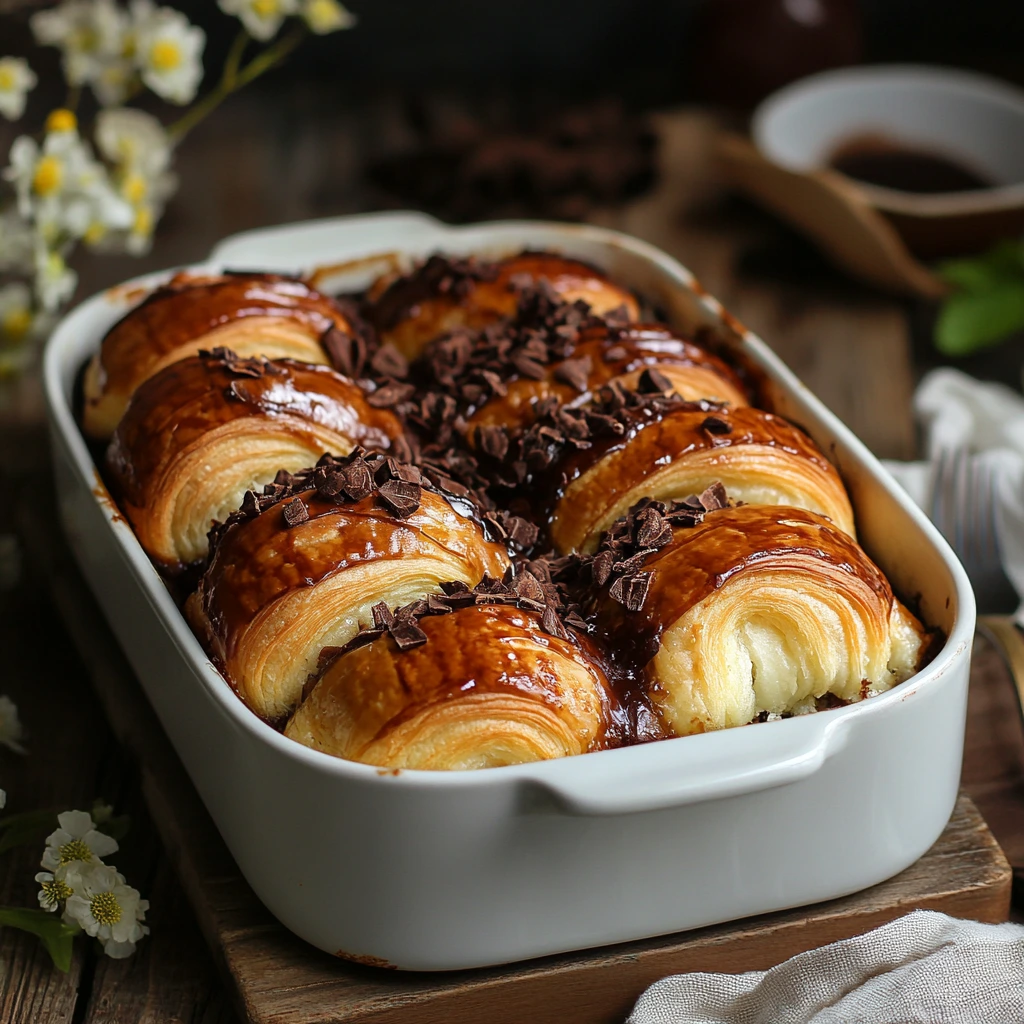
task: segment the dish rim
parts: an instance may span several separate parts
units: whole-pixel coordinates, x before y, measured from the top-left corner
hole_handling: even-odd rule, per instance
[[[201,685],[206,697],[228,723],[292,761],[341,781],[430,789],[448,789],[533,781],[564,796],[556,782],[584,783],[589,773],[597,780],[609,760],[623,770],[604,776],[630,782],[629,758],[640,776],[651,758],[676,760],[681,768],[736,763],[731,775],[686,780],[687,799],[667,803],[694,802],[781,784],[821,765],[832,744],[854,722],[880,713],[938,679],[968,650],[973,636],[974,597],[963,569],[936,529],[855,435],[816,397],[818,415],[865,472],[904,509],[949,571],[956,606],[945,644],[925,668],[888,691],[855,704],[747,728],[728,729],[542,761],[477,770],[435,771],[420,769],[391,769],[349,761],[305,746],[285,736],[251,712],[212,663],[108,492],[74,416],[65,380],[74,379],[86,354],[95,350],[109,325],[136,303],[125,300],[151,288],[180,271],[209,273],[237,261],[220,256],[234,245],[257,239],[300,237],[303,231],[343,232],[357,222],[404,221],[423,230],[430,240],[420,251],[444,251],[451,240],[487,231],[561,233],[624,249],[659,266],[717,321],[724,323],[725,310],[680,262],[649,244],[611,229],[540,221],[496,221],[453,227],[420,214],[395,213],[332,218],[245,232],[224,240],[204,262],[140,275],[83,301],[59,321],[46,346],[43,363],[44,390],[52,426],[66,447],[73,466],[115,536],[117,551]],[[729,318],[743,345],[769,364],[774,380],[794,394],[807,395],[807,389],[758,336]],[[289,273],[309,272],[309,264],[272,261],[265,269]],[[380,246],[363,249],[366,259],[381,253]],[[419,254],[412,244],[406,253]]]

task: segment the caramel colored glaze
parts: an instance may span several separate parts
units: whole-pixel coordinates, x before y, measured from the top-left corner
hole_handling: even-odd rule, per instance
[[[621,438],[599,439],[591,448],[572,452],[557,469],[556,499],[546,522],[552,539],[560,550],[567,551],[580,546],[619,501],[633,493],[632,503],[651,492],[646,486],[662,465],[675,464],[698,452],[721,452],[747,445],[778,450],[808,463],[807,490],[820,496],[822,510],[837,509],[837,526],[852,531],[852,513],[839,474],[808,435],[783,418],[753,407],[706,411],[684,407],[659,416],[653,415],[637,420],[634,428]],[[702,427],[710,414],[732,427],[730,433],[714,434]]]
[[[585,669],[597,682],[603,693],[603,727],[591,750],[620,745],[622,738],[616,715],[618,709],[591,641],[577,634],[575,643],[555,637],[540,628],[540,614],[506,605],[481,605],[460,609],[449,614],[424,617],[417,622],[428,638],[428,643],[402,652],[388,636],[363,649],[368,653],[360,660],[356,651],[347,656],[349,664],[343,667],[347,687],[352,694],[364,693],[363,699],[353,697],[353,704],[366,705],[380,698],[381,674],[375,664],[382,657],[392,663],[400,690],[391,695],[396,707],[381,731],[414,717],[427,705],[459,698],[472,693],[516,692],[546,703],[560,704],[563,674],[559,663],[566,659]],[[513,663],[505,654],[514,647],[517,657]],[[350,667],[352,661],[358,662],[354,673]]]
[[[225,661],[232,656],[236,635],[264,608],[294,589],[313,586],[333,574],[354,565],[432,553],[439,546],[472,564],[480,579],[485,573],[499,579],[508,563],[503,547],[485,540],[479,526],[456,513],[443,496],[424,491],[419,509],[405,520],[397,519],[377,504],[375,495],[353,504],[338,505],[320,498],[313,489],[297,495],[308,508],[309,520],[289,528],[282,517],[286,501],[273,506],[256,517],[231,526],[215,550],[198,593],[213,634],[221,640]]]
[[[269,274],[243,274],[202,277],[180,273],[119,320],[106,334],[90,375],[93,392],[86,395],[86,410],[105,393],[123,393],[126,397],[172,354],[196,339],[201,348],[203,336],[226,324],[244,318],[263,317],[289,320],[303,327],[316,341],[332,325],[348,333],[352,329],[340,307],[330,298],[319,293],[300,280]]]
[[[328,665],[284,731],[287,736],[333,755],[377,765],[445,769],[463,766],[467,748],[476,757],[490,758],[494,744],[505,751],[512,735],[519,737],[519,752],[506,764],[559,755],[554,750],[584,752],[618,746],[629,741],[624,713],[613,692],[591,640],[580,634],[564,640],[543,631],[539,613],[505,605],[484,604],[462,608],[446,615],[422,617],[418,622],[428,641],[402,651],[388,635],[342,655]],[[522,730],[534,735],[527,755],[522,756]]]
[[[667,376],[683,397],[690,399],[707,398],[737,406],[749,404],[746,389],[733,369],[721,359],[695,344],[679,337],[660,325],[642,324],[614,330],[605,325],[595,325],[584,330],[571,356],[573,360],[589,357],[592,365],[587,380],[588,390],[582,394],[555,377],[561,362],[548,366],[544,380],[519,378],[509,382],[507,395],[493,399],[472,415],[468,422],[469,437],[477,426],[496,425],[514,431],[526,428],[532,420],[532,403],[552,395],[564,404],[578,405],[589,400],[593,393],[613,380],[622,379],[629,383],[645,368],[656,367]],[[622,349],[620,358],[609,359],[607,352]],[[698,371],[687,374],[687,369]]]
[[[515,313],[519,294],[511,282],[519,275],[548,282],[566,301],[584,300],[596,314],[603,314],[624,305],[631,320],[640,316],[637,300],[629,291],[614,284],[599,271],[582,262],[547,253],[524,253],[499,262],[495,276],[489,280],[471,280],[463,295],[438,295],[426,290],[414,274],[398,279],[383,292],[367,313],[385,341],[393,343],[407,358],[415,359],[429,342],[456,328],[478,329]]]
[[[820,515],[791,507],[747,505],[707,512],[703,522],[692,528],[675,528],[672,542],[646,559],[642,571],[654,571],[644,607],[634,613],[605,595],[597,602],[596,617],[598,635],[607,641],[609,652],[620,674],[635,681],[659,649],[662,633],[700,602],[739,573],[780,565],[795,554],[806,555],[865,583],[889,612],[895,600],[888,580],[854,541]]]
[[[266,425],[251,428],[260,431],[289,431],[307,437],[315,448],[316,434],[333,433],[348,442],[347,451],[357,443],[369,448],[389,449],[392,440],[403,432],[400,421],[389,411],[370,407],[358,385],[327,367],[284,360],[271,363],[278,372],[268,372],[256,377],[242,377],[231,372],[219,358],[193,357],[171,364],[140,386],[116,431],[107,454],[107,465],[122,500],[139,507],[148,503],[150,487],[177,456],[221,425],[241,418],[261,418]]]

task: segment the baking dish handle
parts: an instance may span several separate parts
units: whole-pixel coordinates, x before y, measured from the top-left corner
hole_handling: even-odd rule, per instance
[[[562,813],[586,816],[605,816],[663,810],[753,793],[796,783],[815,774],[830,756],[845,746],[849,718],[838,718],[826,723],[788,722],[765,728],[762,736],[756,737],[756,730],[743,730],[745,739],[756,740],[740,750],[731,749],[726,756],[700,761],[689,760],[685,769],[676,774],[668,768],[657,743],[631,748],[649,762],[649,767],[637,771],[623,770],[623,762],[615,758],[584,757],[568,759],[562,765],[574,769],[555,778],[536,780]],[[779,732],[796,725],[813,727],[800,730],[803,734],[797,742],[779,743]],[[661,742],[692,743],[695,737]],[[600,770],[595,772],[597,760],[602,762]]]

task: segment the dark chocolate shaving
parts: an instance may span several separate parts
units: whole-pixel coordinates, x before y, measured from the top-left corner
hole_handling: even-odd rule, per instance
[[[287,527],[293,527],[305,522],[309,519],[308,509],[300,498],[296,497],[285,505],[283,511],[283,518]]]
[[[707,416],[700,427],[711,435],[725,435],[732,432],[732,426],[725,420],[716,416]]]
[[[408,482],[398,479],[391,479],[380,485],[378,492],[379,500],[398,518],[407,518],[418,510],[421,500],[421,486],[417,483]]]

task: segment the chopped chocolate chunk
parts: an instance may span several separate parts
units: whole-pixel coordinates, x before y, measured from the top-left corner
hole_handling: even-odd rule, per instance
[[[366,356],[366,343],[362,337],[346,333],[333,324],[321,336],[320,341],[334,368],[354,380],[361,376]]]
[[[419,507],[421,500],[421,486],[401,480],[391,479],[379,486],[378,493],[381,502],[398,518],[404,519],[415,513]]]
[[[512,364],[521,375],[525,377],[537,380],[543,380],[546,375],[545,367],[535,359],[530,357],[525,351],[519,351],[511,359]]]
[[[712,484],[699,495],[699,501],[702,507],[707,511],[712,511],[726,507],[728,501],[725,489],[723,485],[719,480]]]
[[[477,439],[480,449],[490,456],[498,460],[504,459],[509,447],[509,436],[503,427],[494,425],[487,425],[477,428]]]
[[[660,536],[665,526],[665,521],[659,513],[652,505],[638,513],[635,520],[636,530],[636,544],[642,548],[651,547],[651,542]]]
[[[657,393],[662,394],[673,391],[673,386],[670,380],[660,371],[655,367],[648,367],[643,370],[637,382],[637,390],[643,394]]]
[[[560,621],[557,613],[551,605],[547,605],[544,609],[541,621],[541,625],[545,632],[562,639],[568,639],[568,634],[564,627]]]
[[[391,637],[402,652],[426,644],[428,639],[425,632],[411,619],[402,619],[396,621],[389,631]]]
[[[370,361],[371,368],[382,377],[389,377],[397,379],[404,379],[409,373],[409,364],[404,355],[391,343],[385,343],[373,355]]]
[[[409,399],[415,394],[416,388],[413,384],[394,381],[388,381],[367,396],[366,402],[374,408],[392,408]]]
[[[394,614],[385,602],[381,601],[372,606],[371,611],[375,627],[379,629],[388,629],[393,625],[395,618]]]
[[[712,435],[724,435],[732,432],[732,427],[727,421],[712,415],[708,415],[701,424],[701,428]]]
[[[609,549],[605,549],[595,556],[592,565],[592,569],[594,581],[598,586],[603,586],[607,581],[611,573],[612,567],[615,560],[613,551]]]
[[[648,571],[618,578],[609,589],[609,596],[624,605],[631,612],[636,612],[641,610],[645,602],[655,571]]]
[[[592,361],[589,354],[581,357],[564,360],[554,370],[554,378],[572,387],[580,393],[585,393],[589,388],[589,376],[592,369]]]
[[[308,509],[301,499],[296,497],[285,505],[283,511],[283,518],[287,527],[294,527],[309,520],[309,516]]]

